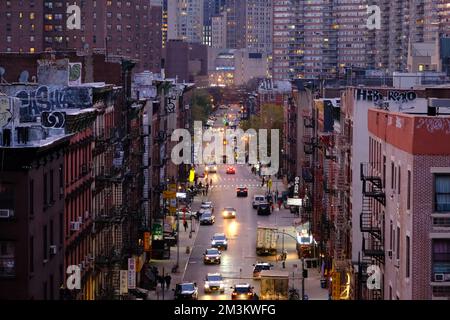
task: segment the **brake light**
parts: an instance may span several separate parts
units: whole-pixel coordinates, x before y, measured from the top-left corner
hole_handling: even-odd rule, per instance
[[[252,295],[252,292],[248,292],[248,295]]]
[[[233,292],[232,295],[235,296],[238,294],[235,292]]]

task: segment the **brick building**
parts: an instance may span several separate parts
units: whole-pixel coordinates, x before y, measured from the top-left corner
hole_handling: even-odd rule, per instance
[[[59,191],[64,187],[64,151],[70,140],[63,130],[55,130],[51,132],[45,123],[31,122],[24,123],[19,117],[21,102],[17,99],[0,95],[2,112],[9,112],[12,116],[6,123],[2,123],[0,152],[2,157],[2,168],[0,176],[0,251],[0,299],[23,299],[48,300],[59,299],[59,289],[65,278],[64,265],[64,199]]]
[[[48,1],[39,0],[35,1],[0,1],[0,11],[5,15],[0,21],[0,28],[5,31],[5,36],[0,45],[0,52],[33,53],[43,52],[52,49],[58,51],[75,50],[90,53],[99,51],[110,56],[120,56],[139,61],[135,71],[149,70],[159,73],[161,66],[162,34],[161,26],[162,20],[162,7],[151,2],[143,0],[123,1],[109,1],[105,0],[85,1],[81,4],[81,30],[71,30],[67,29],[66,21],[69,16],[66,12],[68,6],[73,4],[73,1],[66,0],[56,1]]]
[[[450,299],[450,237],[448,216],[450,211],[449,199],[450,181],[450,149],[448,145],[450,115],[420,115],[404,114],[371,108],[368,113],[370,151],[369,156],[369,163],[363,177],[365,183],[375,185],[379,182],[383,182],[386,203],[381,207],[380,216],[373,210],[367,225],[372,221],[372,233],[376,232],[375,228],[379,225],[382,242],[375,250],[381,250],[385,260],[382,270],[384,299],[421,300],[428,299]],[[372,243],[368,242],[362,250],[370,250]],[[374,165],[382,162],[382,167]]]

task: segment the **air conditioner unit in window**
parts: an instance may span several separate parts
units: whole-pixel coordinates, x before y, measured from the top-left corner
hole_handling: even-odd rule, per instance
[[[50,248],[50,254],[52,255],[56,255],[57,251],[57,246],[55,245],[50,245],[49,250]]]
[[[445,281],[445,275],[442,273],[435,273],[434,276],[434,281],[437,282],[441,282]]]
[[[79,231],[81,226],[82,225],[78,222],[70,222],[70,231]]]
[[[0,218],[5,218],[3,219],[12,218],[14,215],[14,210],[10,209],[0,209]]]

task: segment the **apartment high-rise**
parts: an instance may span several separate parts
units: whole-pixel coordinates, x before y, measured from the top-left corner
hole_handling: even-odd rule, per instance
[[[203,44],[210,46],[212,46],[213,36],[214,38],[213,22],[213,18],[218,15],[221,14],[225,7],[225,0],[204,0],[203,27]]]
[[[227,12],[225,11],[219,15],[213,16],[212,19],[211,27],[212,31],[211,36],[211,46],[214,48],[226,48],[227,40]]]
[[[307,78],[333,78],[349,69],[365,69],[368,63],[367,52],[366,5],[366,1],[362,0],[358,4],[350,0],[341,1],[337,3],[333,1],[313,1],[307,2],[296,0],[275,0],[273,4],[273,78],[278,79]]]
[[[167,40],[183,40],[192,43],[203,43],[204,0],[174,0],[172,1],[168,1],[167,12],[168,17],[167,18],[168,23]]]
[[[48,1],[38,0],[32,2],[0,1],[0,12],[4,13],[5,18],[0,20],[0,29],[4,30],[5,38],[0,44],[0,52],[42,52],[49,49],[58,50],[69,50],[74,49],[85,52],[94,51],[102,51],[112,55],[124,56],[138,61],[136,71],[145,70],[160,72],[161,50],[161,28],[162,12],[161,5],[154,1],[137,0],[122,2],[101,0],[91,1],[85,1],[81,8],[81,30],[68,30],[66,23],[68,16],[66,12],[68,6],[73,4],[73,1],[66,0],[58,1]]]
[[[304,47],[303,34],[301,21],[303,5],[300,0],[273,0],[273,42],[272,65],[272,75],[274,79],[279,80],[297,78],[303,78],[304,65],[302,63]]]
[[[272,21],[273,1],[269,0],[227,0],[226,6],[227,18],[227,47],[231,49],[252,49],[253,52],[272,54],[272,36],[273,32]]]

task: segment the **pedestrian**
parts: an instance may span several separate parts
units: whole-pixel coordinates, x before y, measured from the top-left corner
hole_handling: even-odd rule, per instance
[[[188,227],[188,223],[186,219],[185,221],[184,219],[183,224],[185,231],[186,232]]]
[[[206,187],[206,195],[208,195],[209,189],[209,185],[207,182]]]
[[[281,197],[279,200],[278,198],[278,204],[280,211],[281,209],[282,201]]]
[[[170,286],[171,281],[171,277],[169,274],[164,277],[164,278],[166,285],[166,289],[168,290]]]
[[[158,276],[158,283],[160,283],[162,289],[163,287],[164,289],[164,278],[162,276]]]
[[[210,181],[209,185],[212,186],[212,182],[213,183],[211,178]]]
[[[265,182],[265,178],[263,175],[262,180],[261,188],[262,187],[263,187]]]
[[[274,204],[272,201],[271,206],[271,211],[273,214],[274,210]]]

